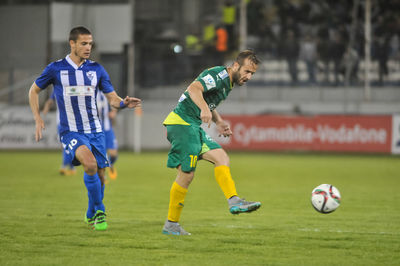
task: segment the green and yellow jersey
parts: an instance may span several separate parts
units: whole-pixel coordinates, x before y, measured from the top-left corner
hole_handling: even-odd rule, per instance
[[[212,112],[223,100],[225,100],[232,89],[232,86],[226,66],[217,66],[203,71],[195,80],[200,82],[204,88],[203,97]],[[191,99],[187,90],[181,96],[177,105],[174,109],[163,122],[164,125],[193,125],[200,126],[202,122],[200,118],[200,109]]]

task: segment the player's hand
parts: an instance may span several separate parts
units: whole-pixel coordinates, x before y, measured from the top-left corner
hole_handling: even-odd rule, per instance
[[[212,115],[211,111],[207,108],[208,109],[201,110],[200,117],[203,123],[207,123],[208,124],[208,128],[210,128],[212,120]]]
[[[35,121],[35,128],[36,126],[35,135],[35,140],[38,142],[41,138],[42,140],[42,130],[45,129],[44,122],[41,117],[38,117]]]
[[[141,99],[133,97],[126,96],[123,101],[124,101],[125,106],[129,108],[131,108],[140,107],[141,105]]]
[[[218,121],[216,124],[219,135],[220,136],[228,137],[232,135],[233,133],[230,128],[229,124],[227,122],[222,120],[223,121]]]

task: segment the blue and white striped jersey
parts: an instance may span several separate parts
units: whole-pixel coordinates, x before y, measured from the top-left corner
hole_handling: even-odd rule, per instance
[[[105,131],[110,131],[112,126],[111,121],[109,116],[109,112],[111,108],[106,97],[103,92],[100,91],[97,95],[97,103],[99,116],[103,127],[104,132]]]
[[[53,84],[59,114],[60,128],[60,135],[67,131],[85,133],[92,133],[101,132],[102,128],[97,109],[96,97],[99,90],[108,93],[114,90],[108,74],[100,64],[90,60],[86,60],[79,68],[70,58],[68,54],[64,59],[59,60],[48,65],[40,76],[35,81],[36,85],[44,90],[48,85]]]

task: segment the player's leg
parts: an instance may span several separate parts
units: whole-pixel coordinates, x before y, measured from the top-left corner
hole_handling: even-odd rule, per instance
[[[164,234],[183,235],[191,235],[187,232],[179,225],[180,216],[184,206],[184,203],[188,188],[194,177],[194,172],[185,172],[181,170],[181,165],[178,168],[178,173],[176,179],[173,183],[170,190],[170,197],[167,221],[165,223],[162,231]]]
[[[63,149],[62,156],[63,158],[62,167],[60,170],[60,174],[68,176],[71,175],[75,175],[76,173],[76,171],[74,165],[73,165],[71,160],[69,160],[69,158],[68,153],[67,155],[68,150]]]
[[[108,148],[107,153],[109,157],[110,162],[109,173],[109,177],[112,179],[116,179],[118,175],[117,173],[117,169],[116,169],[115,165],[114,165],[118,157],[118,153],[117,149],[109,149]]]
[[[100,196],[101,204],[102,208],[100,209],[95,208],[94,225],[95,230],[106,230],[108,226],[106,219],[105,208],[103,203],[105,186],[105,168],[109,166],[109,165],[106,153],[105,142],[103,133],[94,133],[89,136],[90,141],[90,145],[92,153],[95,158],[98,169],[97,168],[97,173],[100,185]]]
[[[67,175],[67,171],[68,171],[67,167],[69,163],[68,157],[66,153],[67,151],[64,149],[62,149],[62,163],[61,167],[59,171],[60,175]]]
[[[211,149],[202,154],[202,159],[204,159],[211,162],[215,165],[214,172],[216,180],[224,194],[228,202],[229,206],[229,211],[233,214],[238,214],[244,212],[251,212],[257,210],[261,206],[261,202],[250,202],[240,198],[239,199],[235,184],[232,178],[229,165],[229,157],[225,151],[221,148],[217,148],[215,149]],[[210,139],[205,143],[212,147],[214,143],[210,143],[212,139]]]
[[[95,213],[97,210],[105,210],[104,206],[102,202],[102,194],[101,190],[102,185],[101,180],[97,171],[97,164],[96,159],[91,150],[85,145],[80,145],[82,146],[78,147],[75,153],[75,156],[79,161],[82,165],[84,169],[84,181],[90,195],[90,199],[93,203]],[[89,208],[87,217],[93,217],[94,213],[90,213],[91,211]]]
[[[214,172],[216,180],[224,194],[227,199],[229,199],[234,196],[238,196],[236,189],[236,187],[231,175],[229,164],[229,158],[226,152],[221,148],[213,149],[208,151],[201,155],[203,159],[211,162],[215,165]]]
[[[197,161],[198,155],[201,149],[201,143],[199,137],[198,129],[190,126],[172,125],[174,126],[167,126],[167,137],[172,146],[168,155],[168,159],[167,166],[171,168],[177,168],[178,172],[177,176],[170,189],[170,199],[168,213],[168,218],[165,224],[162,232],[165,234],[184,235],[190,234],[183,229],[179,224],[180,217],[184,204],[185,197],[189,186],[193,179],[195,169],[197,165]]]
[[[109,160],[110,165],[108,173],[108,176],[112,179],[116,179],[117,177],[117,171],[114,165],[118,157],[118,143],[114,133],[114,131],[111,127],[111,129],[104,132],[105,136],[105,143]]]

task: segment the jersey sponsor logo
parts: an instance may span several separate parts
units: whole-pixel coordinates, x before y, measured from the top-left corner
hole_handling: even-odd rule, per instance
[[[65,94],[68,96],[90,96],[94,95],[94,90],[95,90],[93,86],[66,86],[65,89]]]
[[[229,76],[226,70],[225,69],[219,73],[218,72],[218,76],[222,79],[224,79],[228,77]]]
[[[201,79],[204,81],[207,88],[208,89],[210,89],[216,87],[216,83],[213,77],[209,74],[205,76]]]
[[[95,71],[88,71],[87,73],[86,71],[86,76],[87,76],[89,80],[92,80],[95,75]]]
[[[183,101],[187,98],[185,94],[182,94],[180,97],[178,102],[182,102]]]
[[[209,103],[209,108],[212,112],[216,107],[216,104],[214,103]]]

